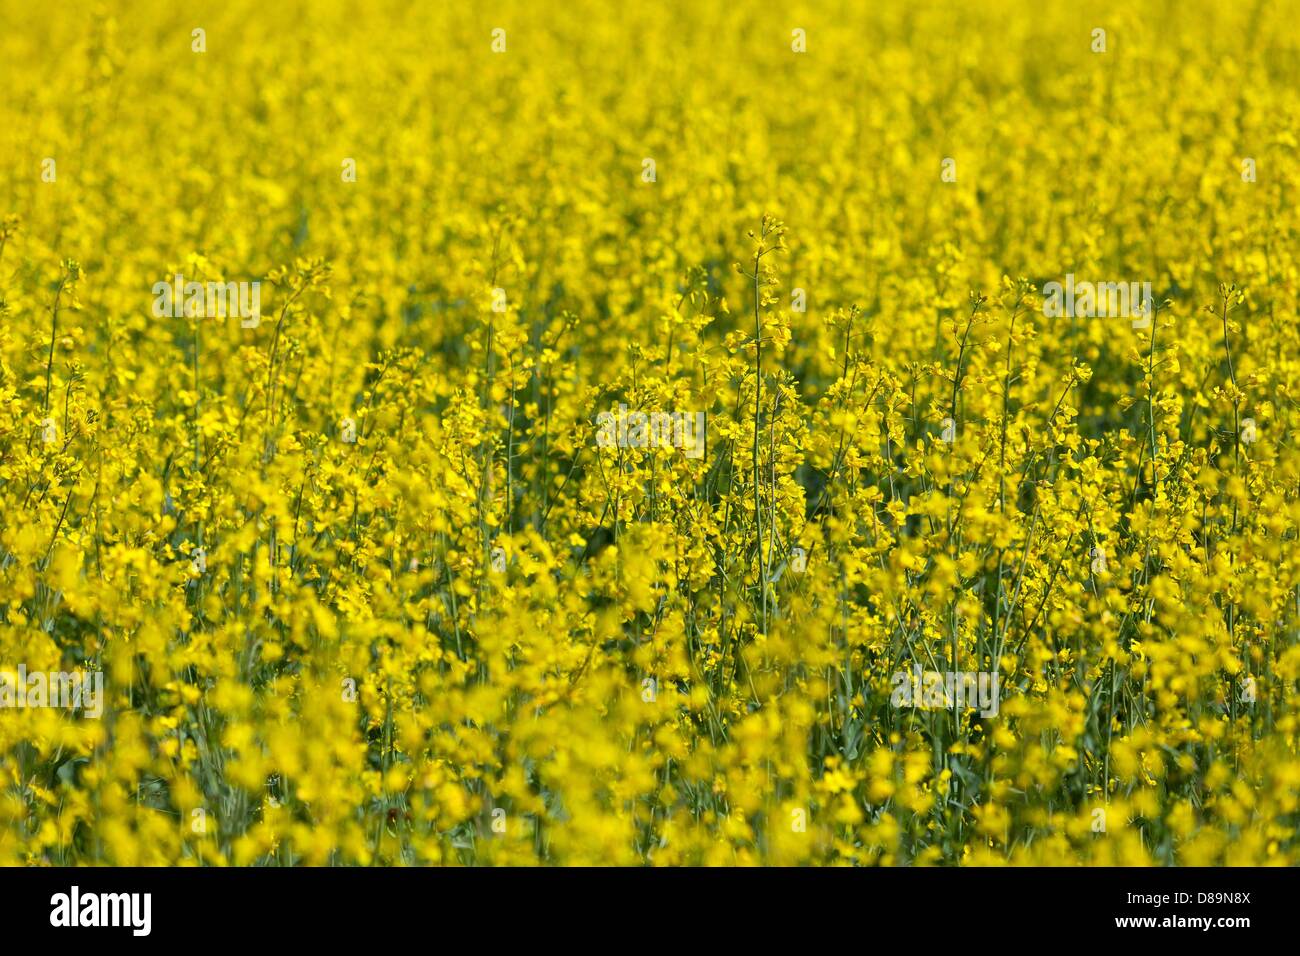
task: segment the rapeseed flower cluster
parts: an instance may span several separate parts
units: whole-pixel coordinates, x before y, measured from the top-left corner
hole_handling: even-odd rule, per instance
[[[1297,324],[1300,62],[1294,4],[802,3],[366,3],[1,3],[0,18],[0,673],[102,673],[103,708],[0,705],[0,863],[12,865],[562,865],[1289,864],[1300,862],[1300,561],[1300,328]],[[1089,308],[1045,308],[1044,287],[1071,276],[1098,285]],[[997,706],[950,696],[923,674],[977,675]],[[1119,284],[1148,283],[1152,294],[1116,313],[1095,306]],[[185,294],[188,282],[231,290],[223,310]]]

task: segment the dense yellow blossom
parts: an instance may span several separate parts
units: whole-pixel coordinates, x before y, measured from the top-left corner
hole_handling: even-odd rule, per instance
[[[939,2],[560,2],[0,3],[0,679],[38,672],[102,673],[104,707],[7,706],[0,710],[0,864],[328,865],[1289,864],[1300,862],[1300,560],[1300,326],[1297,322],[1300,66],[1297,4]],[[1148,282],[1152,299],[1136,316],[1060,310],[1050,284]],[[995,677],[998,706],[928,706],[928,673]],[[231,290],[220,310],[182,284]],[[665,416],[650,448],[637,414]]]

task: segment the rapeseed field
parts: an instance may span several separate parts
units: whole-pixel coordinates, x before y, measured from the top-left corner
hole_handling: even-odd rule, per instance
[[[1300,861],[1300,320],[1299,6],[1294,2],[648,2],[67,2],[0,1],[0,865],[1294,865]]]

